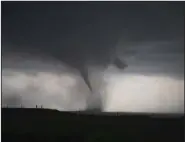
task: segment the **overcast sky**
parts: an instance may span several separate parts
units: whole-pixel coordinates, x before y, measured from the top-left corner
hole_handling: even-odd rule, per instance
[[[2,2],[2,95],[3,105],[16,106],[34,107],[36,105],[42,105],[47,108],[52,108],[62,110],[85,110],[88,103],[98,105],[101,97],[104,111],[163,112],[184,113],[184,11],[182,2],[94,2],[11,2]],[[89,77],[94,91],[93,96],[79,74],[78,69],[83,65],[87,66],[89,71]],[[120,70],[110,63],[111,56],[117,56],[129,66],[124,70]]]

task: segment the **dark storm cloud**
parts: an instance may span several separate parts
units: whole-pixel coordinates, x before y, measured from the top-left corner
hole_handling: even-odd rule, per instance
[[[3,2],[2,7],[2,54],[4,55],[8,52],[29,52],[33,54],[42,54],[55,57],[63,62],[65,62],[73,67],[79,68],[85,64],[96,64],[107,65],[110,61],[111,56],[115,54],[116,50],[114,50],[120,41],[121,48],[125,49],[130,43],[134,44],[137,49],[142,57],[148,57],[142,55],[142,48],[139,47],[141,43],[150,43],[149,46],[152,46],[159,42],[167,42],[176,41],[184,38],[183,29],[184,25],[183,10],[183,4],[179,2],[134,2],[136,3],[128,2]],[[171,47],[160,48],[160,54],[172,51],[178,49],[182,50],[182,45],[174,45]],[[152,50],[158,50],[157,46]],[[149,50],[143,51],[147,53]]]
[[[76,2],[72,4],[67,2],[55,3],[42,3],[17,3],[9,4],[5,3],[4,12],[6,14],[1,17],[6,17],[2,20],[3,22],[3,43],[8,43],[3,51],[4,53],[9,52],[15,51],[22,52],[32,52],[32,54],[43,54],[48,56],[52,56],[69,65],[70,66],[79,70],[90,90],[93,90],[89,82],[88,75],[87,66],[91,64],[100,65],[106,67],[111,61],[115,59],[115,53],[114,49],[117,43],[119,38],[122,31],[122,25],[123,21],[121,13],[121,9],[124,8],[117,5],[111,5],[108,3],[104,5],[101,3],[93,4],[95,3],[76,3]],[[9,11],[12,7],[16,12]]]
[[[4,93],[13,86],[13,91],[17,90],[17,86],[21,86],[17,94],[25,95],[22,99],[26,98],[31,101],[25,103],[41,102],[50,108],[54,106],[58,108],[84,108],[84,102],[82,101],[86,96],[80,94],[90,93],[86,90],[82,92],[85,88],[79,80],[74,77],[71,73],[77,75],[76,71],[70,68],[66,68],[66,64],[70,66],[79,69],[83,66],[95,65],[94,68],[109,66],[112,56],[116,55],[125,60],[128,65],[124,73],[127,74],[151,75],[155,76],[168,76],[177,78],[182,80],[184,68],[184,40],[184,5],[180,2],[2,2],[2,66],[4,71],[3,76],[10,76],[15,72],[19,74],[13,75],[14,85],[12,85],[10,78],[8,82],[6,77],[3,81],[5,85]],[[69,92],[65,90],[65,83],[70,80],[61,78],[61,74],[70,77],[77,81],[79,86]],[[38,86],[32,87],[25,91],[24,84],[35,83],[35,79]],[[66,98],[70,100],[70,104],[74,104],[74,106],[65,105]],[[47,80],[48,76],[52,80],[55,80],[53,84]],[[63,83],[57,83],[57,78],[63,80]],[[92,81],[96,87],[97,80]],[[129,84],[134,86],[135,80]],[[34,95],[34,87],[36,87],[36,95]],[[120,89],[125,87],[118,87],[117,95]],[[21,55],[22,51],[30,54],[25,54]],[[61,96],[62,91],[64,91],[65,96]],[[76,98],[80,98],[80,101],[74,101]],[[121,84],[121,77],[117,80]],[[167,82],[161,81],[161,85]],[[72,96],[74,92],[78,95]],[[150,83],[150,78],[146,80]],[[56,90],[55,86],[60,86]],[[49,91],[54,89],[54,93]],[[178,88],[178,83],[175,84]],[[13,92],[7,92],[10,94]]]
[[[86,60],[91,60],[91,58],[102,58],[99,62],[105,60],[102,55],[106,48],[108,55],[110,49],[113,46],[115,46],[119,37],[121,29],[121,23],[123,23],[122,15],[121,17],[120,13],[121,7],[117,10],[109,4],[104,5],[100,4],[86,3],[72,3],[64,2],[58,3],[15,3],[11,4],[5,3],[2,18],[3,24],[3,43],[11,45],[4,48],[5,52],[8,50],[16,50],[20,51],[33,52],[45,54],[52,56],[70,64],[73,66],[77,66]]]
[[[184,41],[182,40],[177,40],[175,41],[151,41],[136,44],[138,45],[131,44],[126,47],[124,51],[123,51],[125,56],[124,57],[129,66],[125,71],[125,72],[132,73],[137,73],[155,75],[164,75],[173,77],[177,77],[183,79],[184,75]]]
[[[74,60],[69,62],[75,62],[76,60],[81,58],[81,63],[84,59],[87,60],[93,58],[92,60],[99,59],[98,63],[107,59],[105,54],[111,54],[112,52],[111,48],[116,46],[118,40],[123,36],[124,42],[129,40],[133,42],[163,39],[164,40],[170,40],[180,38],[183,36],[183,6],[179,3],[160,2],[152,3],[139,2],[134,3],[124,2],[4,2],[2,5],[2,41],[4,46],[7,45],[3,50],[14,51],[16,50],[21,51],[35,51],[49,54],[58,58],[62,58],[62,60]]]

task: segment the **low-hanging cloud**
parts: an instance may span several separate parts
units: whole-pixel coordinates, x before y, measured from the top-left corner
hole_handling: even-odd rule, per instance
[[[67,74],[56,74],[48,72],[39,72],[34,75],[29,74],[22,71],[12,71],[12,70],[8,72],[10,73],[6,73],[7,75],[2,77],[2,81],[3,83],[2,88],[3,98],[5,98],[5,101],[3,101],[4,106],[5,105],[10,105],[8,100],[7,102],[6,100],[13,97],[18,97],[18,95],[21,99],[21,100],[18,105],[16,102],[13,107],[20,107],[21,104],[25,107],[34,107],[37,105],[41,105],[46,108],[52,108],[64,110],[70,110],[77,109],[75,110],[85,109],[85,95],[83,95],[88,93],[84,91],[85,89],[82,90],[78,89],[78,85],[77,82],[79,79],[78,77],[73,75]],[[9,70],[5,70],[6,72]]]
[[[4,2],[2,6],[2,80],[3,104],[15,106],[22,104],[26,107],[33,107],[37,104],[43,105],[43,107],[54,108],[64,110],[85,109],[88,104],[96,106],[103,104],[103,111],[126,111],[183,112],[182,104],[183,96],[184,64],[184,11],[183,4],[179,3],[144,3],[137,4],[113,2],[104,4],[100,3],[71,3],[66,2],[45,4],[35,3],[18,3]],[[110,58],[116,54],[115,52],[119,53],[128,66],[123,72],[110,64]],[[81,78],[78,72],[88,66],[90,80],[93,90],[93,95],[89,95],[90,93],[87,86]],[[20,54],[16,52],[25,52],[30,54]],[[106,65],[110,65],[108,69],[104,70]],[[115,50],[116,46],[120,51]],[[97,101],[102,101],[103,103]]]
[[[14,57],[14,61],[4,58],[4,67],[2,71],[2,91],[4,100],[3,101],[3,105],[10,105],[8,100],[11,98],[12,101],[15,96],[21,98],[19,104],[15,103],[13,107],[18,107],[22,105],[26,107],[35,107],[35,105],[44,105],[42,107],[59,109],[63,110],[84,109],[86,108],[86,98],[89,94],[89,91],[85,84],[76,71],[71,69],[66,69],[67,67],[61,63],[61,64],[56,63],[56,61],[49,62],[36,58],[29,59],[27,58],[22,58],[26,60]],[[8,65],[12,65],[16,62],[16,67],[10,66]]]
[[[4,57],[4,67],[2,71],[2,81],[3,105],[8,105],[14,107],[34,107],[37,105],[41,105],[45,108],[50,108],[67,111],[74,110],[85,110],[88,102],[95,106],[99,104],[98,100],[103,102],[103,111],[146,112],[161,112],[184,113],[184,81],[183,79],[162,75],[160,76],[156,73],[142,75],[141,73],[130,73],[126,70],[133,70],[132,66],[127,68],[124,73],[120,72],[116,67],[110,65],[108,69],[104,70],[103,68],[92,67],[88,68],[91,73],[90,78],[93,88],[97,94],[91,95],[88,88],[76,70],[68,67],[54,60],[48,60],[36,57],[23,60],[18,59],[14,56],[13,60],[8,60]],[[10,66],[12,64],[16,63],[16,67]]]

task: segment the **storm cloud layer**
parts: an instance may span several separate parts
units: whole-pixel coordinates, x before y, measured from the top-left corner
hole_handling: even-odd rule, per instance
[[[85,110],[89,104],[93,104],[94,106],[103,105],[103,111],[122,111],[145,112],[165,112],[184,113],[184,26],[183,5],[179,2],[152,2],[150,3],[144,2],[42,2],[2,2],[2,93],[3,105],[7,105],[15,107],[22,105],[25,107],[35,107],[35,105],[42,105],[47,108],[51,108],[63,110]],[[80,75],[78,69],[85,65],[88,69],[91,84],[94,91],[92,95]],[[124,61],[129,66],[124,70],[118,70],[111,62],[113,56],[117,56]]]

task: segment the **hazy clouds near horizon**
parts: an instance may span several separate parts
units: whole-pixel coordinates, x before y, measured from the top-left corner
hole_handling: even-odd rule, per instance
[[[180,51],[181,47],[176,53],[170,51],[163,54],[160,50],[164,48],[157,44],[159,50],[153,52],[150,48],[142,47],[140,47],[140,52],[142,52],[142,48],[147,52],[145,53],[136,53],[132,55],[132,53],[127,53],[124,57],[129,64],[129,66],[122,72],[112,65],[104,71],[102,68],[94,67],[89,67],[91,74],[91,81],[94,89],[100,91],[104,102],[104,111],[122,111],[145,112],[165,112],[184,113],[184,65],[183,60],[184,54]],[[18,56],[12,57],[3,59],[2,82],[3,104],[15,106],[20,106],[20,104],[26,107],[33,107],[38,104],[42,105],[47,108],[52,108],[62,110],[85,110],[88,97],[90,94],[89,90],[77,71],[66,66],[57,60],[40,58],[36,57],[32,58]],[[147,61],[143,59],[147,57]],[[101,84],[102,79],[104,82]],[[153,48],[156,50],[157,47]]]
[[[151,5],[143,4],[134,5],[126,3],[130,6],[124,9],[122,17],[123,17],[123,33],[116,45],[118,56],[124,60],[129,66],[123,71],[121,71],[111,64],[106,70],[98,64],[88,66],[90,74],[90,80],[94,89],[96,92],[91,99],[94,104],[98,103],[96,97],[102,97],[104,111],[162,112],[184,113],[184,26],[183,9],[181,5],[176,3],[164,3]],[[34,49],[34,44],[24,45],[29,39],[32,43],[32,37],[27,33],[21,30],[21,26],[25,21],[18,20],[19,16],[24,10],[24,3],[21,10],[16,13],[11,15],[11,10],[5,9],[10,6],[8,4],[4,7],[2,25],[2,88],[2,100],[3,105],[8,105],[13,107],[22,105],[26,107],[35,107],[35,105],[42,105],[46,108],[51,108],[63,110],[85,110],[90,94],[88,88],[79,74],[77,70],[65,64],[60,60],[52,56],[45,55],[43,49],[43,54],[39,55],[26,53],[21,53],[17,50],[19,46],[24,47],[24,51]],[[101,56],[106,51],[106,47],[100,47],[102,50]],[[48,52],[54,49],[51,47],[47,47]],[[16,36],[17,41],[12,39],[12,35]],[[34,32],[28,30],[34,37]],[[55,34],[54,39],[60,35]],[[39,4],[35,9],[39,10]],[[18,21],[16,24],[11,21]],[[138,9],[143,9],[143,11],[138,11]],[[65,33],[60,36],[65,37]],[[123,5],[119,4],[119,8]],[[22,5],[18,5],[17,9]],[[11,27],[12,31],[8,31]],[[40,33],[44,37],[44,33]],[[93,50],[95,53],[99,51]],[[22,29],[27,29],[26,26]],[[86,46],[86,49],[91,48]],[[16,11],[16,5],[14,5]]]

